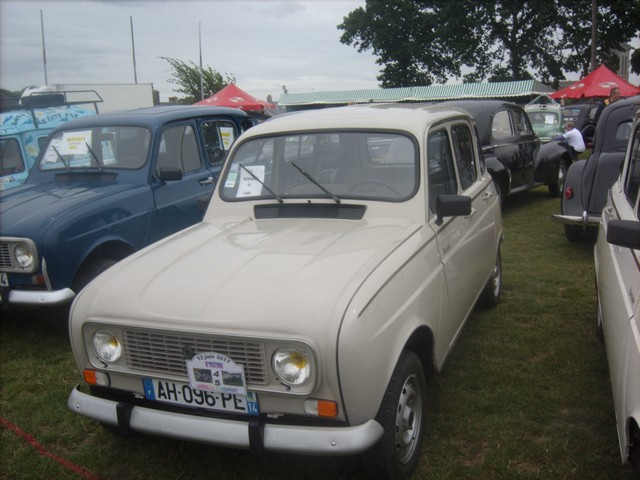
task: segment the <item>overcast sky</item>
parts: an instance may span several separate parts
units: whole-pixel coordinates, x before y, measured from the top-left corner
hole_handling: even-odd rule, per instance
[[[238,86],[252,95],[265,100],[269,94],[277,102],[285,85],[289,93],[294,93],[377,88],[380,68],[371,54],[358,52],[354,47],[341,44],[339,40],[342,31],[336,28],[350,11],[365,4],[365,0],[211,0],[207,1],[137,0],[46,0],[0,0],[0,87],[11,90],[20,90],[27,86],[45,84],[40,11],[43,17],[47,80],[49,84],[134,83],[150,83],[159,91],[161,101],[167,101],[177,87],[167,81],[171,78],[169,64],[159,57],[169,57],[199,64],[201,51],[203,66],[235,77]],[[633,84],[639,83],[637,74],[630,79]],[[135,48],[135,71],[133,59],[133,44]]]
[[[238,87],[263,100],[270,94],[276,101],[282,93],[283,84],[290,93],[376,88],[379,69],[372,55],[357,52],[354,47],[341,44],[339,40],[341,32],[337,27],[348,13],[366,2],[345,0],[173,1],[130,0],[72,1],[0,0],[0,87],[11,90],[20,90],[27,86],[45,84],[40,10],[43,14],[47,80],[49,84],[74,83],[135,83],[131,27],[132,18],[137,83],[153,83],[163,101],[174,95],[176,86],[167,82],[171,77],[169,64],[159,57],[169,57],[200,64],[200,40],[203,66],[235,77]]]

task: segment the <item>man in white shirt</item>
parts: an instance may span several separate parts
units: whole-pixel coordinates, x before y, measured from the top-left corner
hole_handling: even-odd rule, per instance
[[[583,138],[581,132],[574,128],[573,122],[567,121],[565,127],[566,131],[563,136],[564,140],[568,143],[574,158],[576,157],[585,150],[585,146]]]

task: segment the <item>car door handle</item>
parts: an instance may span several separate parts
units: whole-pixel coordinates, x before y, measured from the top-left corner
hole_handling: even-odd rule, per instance
[[[475,208],[472,208],[470,213],[466,216],[464,217],[467,218],[472,218],[470,217],[474,216],[477,211]]]
[[[490,199],[493,195],[494,194],[490,191],[485,191],[482,197],[482,200],[486,200]]]
[[[209,178],[199,180],[200,185],[204,186],[205,185],[213,184],[215,181],[215,179],[211,176],[207,177]]]

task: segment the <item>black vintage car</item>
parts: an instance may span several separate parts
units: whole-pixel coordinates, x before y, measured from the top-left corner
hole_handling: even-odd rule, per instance
[[[572,242],[594,239],[609,189],[619,176],[631,130],[634,113],[640,109],[640,95],[631,98],[618,101],[606,107],[602,112],[597,125],[592,152],[588,159],[575,162],[568,170],[564,186],[564,191],[561,201],[561,213],[552,216],[553,220],[564,223],[566,238]]]
[[[595,131],[595,114],[599,105],[598,103],[576,103],[564,107],[563,114],[565,123],[569,121],[573,123],[575,128],[582,133],[583,139],[586,146],[592,144]]]
[[[475,118],[486,166],[493,178],[503,200],[512,194],[530,189],[542,185],[547,185],[551,194],[555,196],[560,195],[566,170],[571,163],[571,156],[566,146],[553,141],[543,145],[535,134],[528,117],[523,108],[511,102],[496,100],[453,100],[441,103],[465,109]]]

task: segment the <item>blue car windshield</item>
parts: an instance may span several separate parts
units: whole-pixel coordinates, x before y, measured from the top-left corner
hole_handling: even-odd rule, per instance
[[[104,126],[77,130],[66,130],[58,132],[50,138],[48,143],[40,158],[38,168],[42,171],[65,170],[80,169],[85,170],[90,168],[103,169],[124,169],[129,170],[138,169],[144,166],[148,160],[151,135],[149,130],[143,127],[119,126]]]
[[[224,177],[220,183],[221,195],[226,201],[249,201],[261,198],[275,198],[282,201],[291,198],[297,198],[362,199],[385,201],[404,201],[413,195],[417,187],[418,173],[418,151],[416,142],[409,137],[398,133],[376,132],[329,132],[323,131],[268,137],[256,137],[244,142],[235,150]]]

